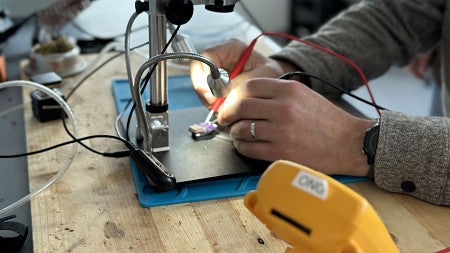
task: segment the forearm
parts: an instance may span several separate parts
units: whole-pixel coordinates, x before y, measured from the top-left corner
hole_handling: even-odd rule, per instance
[[[330,49],[348,58],[357,64],[369,79],[375,78],[386,72],[393,65],[406,65],[416,53],[425,51],[437,43],[440,38],[439,28],[445,1],[420,1],[400,0],[396,1],[384,0],[377,1],[367,1],[351,8],[322,27],[320,31],[314,35],[305,39]],[[325,79],[342,85],[346,89],[351,90],[362,84],[361,80],[356,71],[349,65],[337,58],[315,49],[297,42],[293,42],[279,53],[274,55],[273,58],[288,61],[300,67],[306,72],[317,75]],[[313,89],[319,91],[324,95],[337,93],[335,91],[313,80]]]

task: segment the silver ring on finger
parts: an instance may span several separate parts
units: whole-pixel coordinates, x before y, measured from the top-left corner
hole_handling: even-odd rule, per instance
[[[257,139],[255,128],[256,128],[256,122],[254,121],[250,123],[250,134],[252,139]]]

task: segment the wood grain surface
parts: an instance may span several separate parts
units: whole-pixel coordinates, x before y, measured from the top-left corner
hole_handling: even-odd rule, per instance
[[[105,158],[92,153],[79,146],[76,156],[68,171],[54,184],[31,200],[33,243],[35,252],[122,252],[126,251],[141,252],[283,252],[288,245],[274,235],[255,217],[244,206],[242,197],[215,200],[148,208],[142,208],[138,202],[128,158]],[[450,246],[450,208],[437,206],[403,195],[386,192],[375,186],[373,182],[352,183],[348,185],[369,200],[397,242],[401,252],[434,252]],[[98,134],[115,134],[114,121],[117,114],[112,96],[111,81],[115,78],[122,78],[126,76],[123,56],[119,57],[88,79],[75,93],[68,102],[76,116],[79,127],[79,136]],[[63,128],[60,120],[42,123],[35,119],[28,104],[24,114],[26,125],[27,148],[31,151],[70,139]],[[30,189],[34,189],[55,174],[67,158],[70,146],[28,157]],[[122,144],[110,139],[93,139],[85,143],[101,151],[113,151],[123,149]],[[136,56],[132,66],[138,67],[144,60]],[[29,90],[24,88],[23,95],[25,100],[29,100]],[[86,56],[87,61],[91,61],[96,55]]]

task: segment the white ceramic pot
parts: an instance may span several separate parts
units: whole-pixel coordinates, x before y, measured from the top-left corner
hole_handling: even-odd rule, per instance
[[[35,74],[39,74],[51,71],[55,72],[62,77],[70,76],[84,70],[85,66],[85,62],[81,59],[80,54],[80,48],[75,45],[70,51],[62,53],[58,53],[42,54],[36,52],[37,46],[33,47],[29,55],[29,61],[28,65],[25,69],[27,73],[31,75]]]

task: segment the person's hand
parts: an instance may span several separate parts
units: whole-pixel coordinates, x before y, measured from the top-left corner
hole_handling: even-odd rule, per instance
[[[421,80],[425,80],[426,78],[426,73],[429,68],[431,65],[435,55],[435,50],[432,50],[422,55],[420,55],[416,57],[408,64],[407,68],[412,75],[417,78]]]
[[[368,172],[367,157],[362,154],[363,142],[366,129],[373,125],[374,120],[365,120],[354,117],[341,109],[320,95],[298,81],[263,78],[253,78],[231,91],[218,115],[218,122],[222,125],[231,125],[230,134],[234,141],[234,145],[239,153],[251,158],[270,161],[284,159],[299,163],[327,174],[337,174],[365,176]],[[251,125],[254,121],[254,132],[255,136],[251,136]]]
[[[294,66],[286,62],[277,61],[273,59],[266,57],[255,51],[253,51],[240,74],[232,80],[231,85],[235,87],[249,79],[255,77],[278,77],[287,72],[296,70]],[[201,53],[214,62],[218,68],[223,68],[230,73],[236,64],[242,53],[248,46],[244,43],[236,39],[232,39],[207,49]],[[192,82],[195,90],[205,106],[209,107],[216,99],[212,94],[206,82],[207,76],[210,72],[209,67],[201,62],[197,61],[192,61],[190,70]]]

